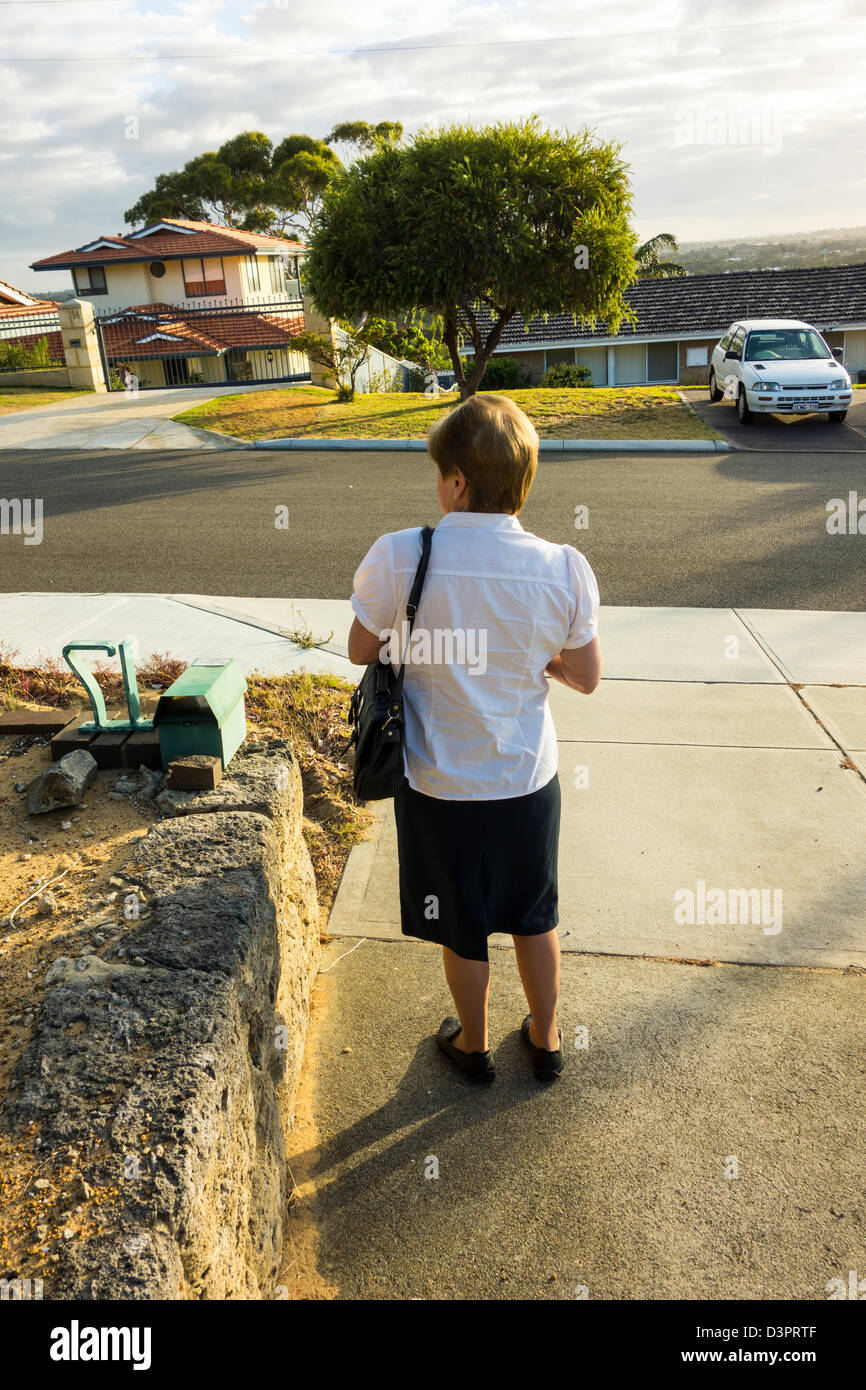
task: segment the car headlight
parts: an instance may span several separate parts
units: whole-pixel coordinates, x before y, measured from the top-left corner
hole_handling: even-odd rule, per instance
[[[837,378],[830,382],[830,389],[839,390],[846,388],[850,384],[849,381],[843,378]]]
[[[777,382],[765,381],[762,379],[757,379],[753,384],[751,389],[756,389],[768,392],[779,392],[782,388]]]

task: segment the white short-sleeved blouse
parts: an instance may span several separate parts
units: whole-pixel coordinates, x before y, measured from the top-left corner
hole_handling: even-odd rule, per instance
[[[599,596],[596,578],[585,557],[572,546],[553,544],[526,531],[512,514],[449,512],[435,528],[429,567],[419,605],[404,679],[406,776],[413,789],[435,798],[461,800],[509,798],[533,792],[546,784],[557,770],[556,735],[548,703],[547,662],[563,649],[585,646],[596,635]],[[363,625],[379,637],[396,630],[405,650],[405,606],[421,552],[419,527],[383,535],[373,544],[355,574],[352,608]]]

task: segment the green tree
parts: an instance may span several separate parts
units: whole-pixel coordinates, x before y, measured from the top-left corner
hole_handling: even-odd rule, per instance
[[[342,333],[337,332],[331,337],[318,333],[308,331],[295,335],[292,340],[293,349],[302,352],[312,361],[328,369],[334,379],[339,401],[350,401],[354,398],[357,373],[369,357],[370,344],[361,338],[349,326],[343,326]]]
[[[403,127],[400,122],[382,121],[375,125],[362,121],[351,121],[337,124],[325,138],[326,145],[343,144],[358,155],[365,155],[384,144],[397,143],[402,139]]]
[[[407,359],[424,366],[443,367],[448,365],[450,360],[439,337],[427,335],[419,325],[410,321],[398,322],[378,317],[371,317],[358,326],[357,333],[373,346],[398,359]]]
[[[590,322],[603,315],[614,332],[622,319],[634,317],[622,294],[635,275],[627,171],[617,145],[598,141],[589,133],[548,132],[536,118],[479,129],[458,125],[419,134],[409,145],[382,143],[326,188],[305,268],[307,284],[320,309],[334,318],[357,320],[365,314],[391,318],[408,306],[442,317],[444,339],[463,399],[475,392],[507,323],[519,312],[525,320],[565,311]],[[468,376],[461,361],[460,348],[467,339],[475,350]],[[478,311],[489,314],[489,326]]]
[[[124,213],[125,222],[134,227],[168,218],[199,220],[261,233],[306,239],[310,234],[325,188],[344,171],[344,164],[329,143],[333,138],[360,152],[400,138],[402,127],[396,122],[382,122],[373,127],[364,122],[349,122],[335,128],[325,141],[303,134],[289,135],[276,145],[261,131],[245,131],[225,142],[217,151],[209,151],[190,159],[181,170],[157,175],[152,188]]]
[[[637,279],[658,278],[672,278],[687,275],[691,272],[675,261],[661,259],[661,252],[668,251],[679,254],[679,242],[673,234],[661,233],[638,246],[635,252],[635,258],[638,268]]]

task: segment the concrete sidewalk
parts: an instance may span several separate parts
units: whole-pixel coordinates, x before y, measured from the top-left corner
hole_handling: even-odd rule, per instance
[[[558,733],[563,806],[561,851],[562,943],[565,950],[837,968],[866,963],[866,917],[862,905],[866,854],[866,614],[726,609],[602,608],[600,621],[605,655],[605,680],[589,700],[553,684],[550,701]],[[360,675],[345,653],[352,612],[348,601],[256,599],[191,595],[6,595],[0,596],[0,630],[24,666],[60,656],[65,641],[134,638],[140,659],[155,653],[183,658],[233,655],[247,673],[329,672],[355,683]],[[352,851],[331,916],[330,931],[343,936],[400,940],[393,805],[378,803],[373,836]],[[714,890],[766,890],[771,905],[780,893],[781,919],[742,922],[676,921],[673,894],[690,891],[700,919],[701,894]]]
[[[218,386],[214,388],[177,388],[145,391],[133,396],[120,392],[99,393],[72,397],[66,401],[0,416],[0,448],[73,450],[88,449],[232,449],[252,447],[248,442],[175,422],[171,417],[197,404],[203,404],[217,396],[272,389],[268,383],[260,386]]]
[[[533,1080],[517,1033],[525,1008],[509,938],[492,937],[491,1043],[499,1075],[487,1092],[462,1083],[432,1042],[440,1020],[452,1011],[438,948],[400,935],[391,803],[378,805],[372,838],[353,849],[328,925],[331,940],[316,991],[305,1065],[306,1085],[288,1155],[303,1204],[315,1213],[317,1273],[347,1299],[824,1299],[829,1281],[864,1268],[861,1113],[866,912],[866,614],[729,609],[602,608],[605,680],[590,700],[553,686],[563,797],[560,922],[565,1075],[547,1091]],[[357,681],[345,653],[352,612],[347,602],[170,595],[0,595],[0,631],[26,662],[58,653],[65,640],[135,637],[141,654],[234,655],[248,671],[328,670]],[[713,889],[733,914],[725,923],[705,908]],[[298,627],[325,644],[310,652],[290,638]]]

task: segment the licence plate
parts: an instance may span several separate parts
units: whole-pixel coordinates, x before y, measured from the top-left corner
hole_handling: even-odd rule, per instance
[[[793,408],[795,412],[802,413],[810,413],[816,410],[817,408],[815,404],[804,402],[798,402],[800,403],[795,403]]]

